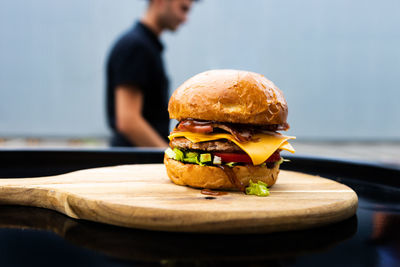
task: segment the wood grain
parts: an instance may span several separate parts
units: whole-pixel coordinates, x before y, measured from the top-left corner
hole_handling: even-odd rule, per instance
[[[304,229],[328,224],[346,219],[355,214],[358,202],[357,195],[349,187],[328,179],[295,172],[281,171],[277,184],[271,188],[271,195],[267,197],[247,196],[240,192],[230,192],[226,195],[209,199],[197,189],[175,185],[168,178],[163,164],[147,164],[145,165],[130,165],[91,169],[50,177],[19,179],[0,179],[0,204],[12,204],[41,207],[55,210],[77,219],[84,219],[127,227],[152,230],[190,232],[248,233],[257,232],[271,232]]]

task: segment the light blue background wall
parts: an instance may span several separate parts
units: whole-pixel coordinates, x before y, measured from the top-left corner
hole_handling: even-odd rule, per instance
[[[304,0],[300,1],[256,0],[203,0],[195,5],[188,23],[175,34],[165,33],[162,38],[166,46],[165,56],[172,89],[194,74],[211,68],[229,68],[244,69],[262,73],[276,83],[283,90],[289,105],[289,121],[292,127],[290,133],[301,139],[314,140],[376,140],[400,139],[400,1],[394,0]],[[100,137],[108,134],[104,116],[104,64],[106,55],[111,44],[120,33],[131,26],[145,8],[146,0],[72,0],[64,1],[42,0],[0,0],[0,136],[39,136]]]

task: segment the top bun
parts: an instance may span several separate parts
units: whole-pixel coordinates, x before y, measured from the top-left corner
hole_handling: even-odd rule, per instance
[[[282,92],[276,85],[262,75],[252,72],[236,70],[211,70],[196,75],[185,82],[178,88],[174,92],[169,101],[168,109],[171,119],[183,120],[189,118],[214,121],[247,124],[255,124],[259,125],[272,124],[282,124],[286,123],[288,112],[287,104]]]

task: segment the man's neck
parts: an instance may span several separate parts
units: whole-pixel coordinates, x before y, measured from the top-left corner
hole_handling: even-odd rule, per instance
[[[156,17],[154,13],[150,10],[148,10],[141,19],[140,21],[145,25],[153,32],[158,36],[160,36],[163,30],[163,28],[158,25]]]

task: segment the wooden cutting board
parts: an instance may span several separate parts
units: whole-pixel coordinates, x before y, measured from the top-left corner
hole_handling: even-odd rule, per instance
[[[201,194],[199,189],[175,185],[168,178],[163,164],[146,164],[144,165],[129,165],[83,170],[56,176],[19,179],[0,179],[0,204],[20,205],[42,207],[58,211],[73,218],[90,220],[120,226],[152,230],[190,232],[246,233],[259,232],[263,233],[311,228],[343,220],[355,214],[358,201],[356,193],[347,186],[325,178],[287,171],[281,171],[277,183],[270,190],[271,194],[267,197],[251,196],[232,191],[225,195],[213,197]]]

